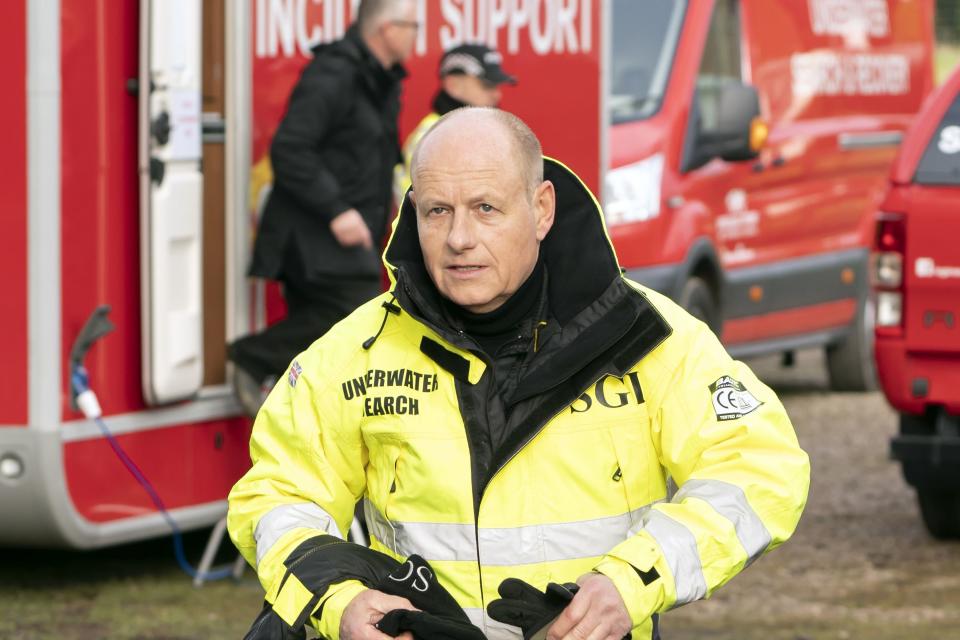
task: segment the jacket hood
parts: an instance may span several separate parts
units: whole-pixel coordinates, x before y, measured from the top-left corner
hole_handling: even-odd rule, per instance
[[[544,157],[544,179],[553,182],[556,194],[556,212],[553,226],[539,247],[548,275],[548,298],[553,316],[563,326],[605,293],[615,280],[621,278],[621,271],[606,229],[600,204],[575,173],[557,160]],[[405,196],[398,215],[394,220],[392,234],[384,254],[384,262],[394,288],[400,280],[409,279],[416,289],[436,291],[425,268],[417,232],[415,208]]]

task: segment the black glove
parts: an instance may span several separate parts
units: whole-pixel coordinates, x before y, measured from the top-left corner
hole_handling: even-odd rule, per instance
[[[550,582],[543,593],[524,581],[514,578],[508,578],[499,585],[498,592],[501,598],[491,602],[487,607],[487,611],[492,619],[522,628],[524,640],[544,640],[550,627],[572,600],[579,589],[578,585],[571,583],[559,584]],[[628,633],[623,640],[630,640],[632,634]]]
[[[571,601],[579,588],[577,584],[569,583],[563,584],[549,583],[544,593],[524,581],[514,578],[508,578],[501,582],[498,591],[501,598],[490,602],[486,611],[492,619],[522,628],[524,640],[539,640],[546,637],[546,631]]]
[[[461,607],[439,582],[429,564],[418,555],[412,555],[399,568],[378,582],[374,588],[388,594],[406,598],[421,611],[415,611],[399,609],[388,612],[377,625],[378,629],[388,635],[395,637],[406,631],[412,632],[415,640],[485,640],[483,633],[471,623]]]

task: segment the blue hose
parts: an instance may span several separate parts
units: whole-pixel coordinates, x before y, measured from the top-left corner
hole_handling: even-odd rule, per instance
[[[187,560],[184,551],[181,531],[153,486],[134,462],[125,451],[99,415],[93,415],[92,418],[101,430],[114,452],[128,470],[143,488],[172,531],[175,556],[180,568],[193,579],[199,576],[205,581],[211,581],[224,579],[232,576],[232,571],[229,567],[200,574]],[[83,366],[76,366],[72,372],[71,381],[74,392],[78,395],[85,391],[90,391],[87,372]]]

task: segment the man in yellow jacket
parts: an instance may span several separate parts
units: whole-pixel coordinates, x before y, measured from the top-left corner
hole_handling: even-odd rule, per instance
[[[432,109],[406,138],[402,147],[403,162],[396,165],[394,173],[394,194],[396,202],[400,202],[411,185],[410,168],[413,153],[423,135],[446,113],[465,106],[498,107],[502,97],[502,85],[516,85],[516,78],[502,69],[502,56],[498,51],[483,44],[464,44],[447,50],[441,57],[438,68],[441,86],[431,102]]]
[[[491,640],[521,637],[521,630],[490,614],[506,579],[518,579],[541,591],[550,583],[579,583],[579,591],[546,633],[548,640],[656,638],[658,613],[705,597],[793,533],[806,500],[810,466],[778,397],[743,364],[731,359],[708,328],[668,299],[622,277],[596,201],[579,179],[557,161],[542,158],[538,140],[518,118],[499,110],[471,108],[449,113],[422,139],[413,159],[413,188],[404,201],[384,257],[395,286],[363,306],[297,357],[256,418],[251,444],[253,467],[230,492],[229,531],[237,547],[256,568],[274,612],[290,626],[311,620],[323,636],[348,640],[386,640],[375,624],[387,611],[411,607],[407,600],[375,590],[363,576],[367,550],[343,541],[358,501],[363,501],[372,549],[400,560],[419,553],[474,624]]]

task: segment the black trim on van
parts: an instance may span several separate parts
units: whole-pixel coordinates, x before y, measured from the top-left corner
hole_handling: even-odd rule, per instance
[[[846,299],[859,300],[867,287],[867,269],[868,251],[864,249],[853,249],[726,271],[724,319],[734,319],[754,316]],[[756,286],[762,287],[762,298],[756,302],[750,298],[750,289]],[[841,275],[844,269],[852,269],[855,277],[849,282],[844,282]]]

